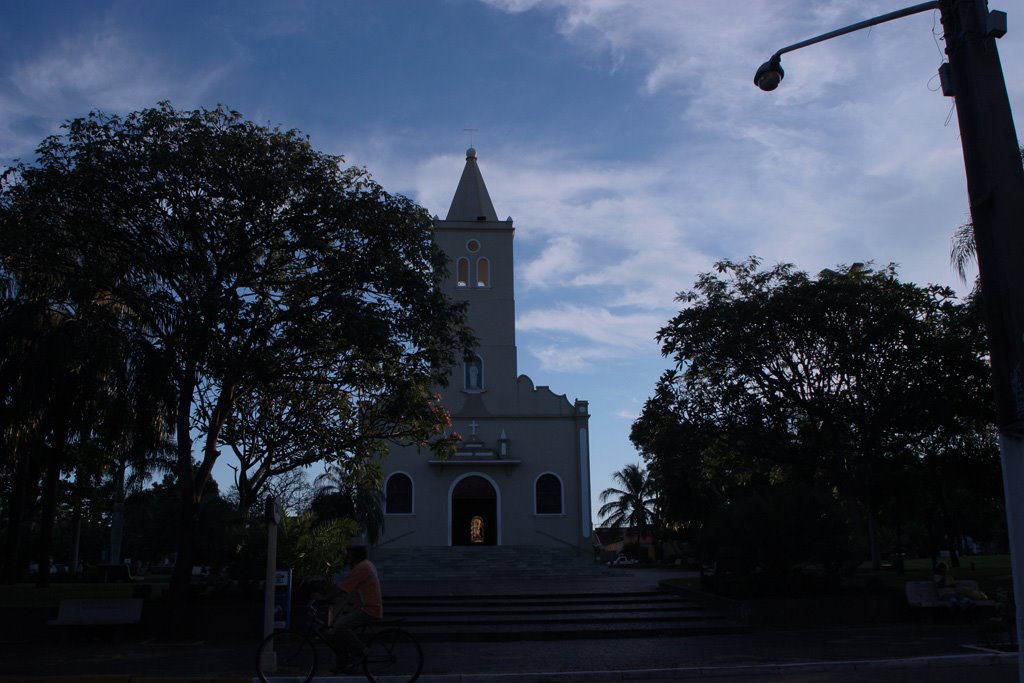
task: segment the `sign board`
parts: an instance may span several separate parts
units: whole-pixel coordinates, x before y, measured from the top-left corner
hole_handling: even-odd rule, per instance
[[[275,572],[274,591],[274,628],[281,629],[290,627],[291,615],[291,597],[292,569],[286,570],[278,570]]]

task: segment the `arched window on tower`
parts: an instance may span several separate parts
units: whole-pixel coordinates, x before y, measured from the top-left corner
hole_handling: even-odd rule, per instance
[[[490,276],[489,259],[482,257],[477,260],[477,287],[485,288],[490,286]]]
[[[390,476],[385,485],[385,513],[390,514],[412,514],[413,508],[413,490],[411,477],[403,473],[395,473]]]
[[[458,259],[457,264],[457,288],[465,288],[469,286],[469,260],[463,257]]]
[[[562,485],[560,479],[552,473],[545,473],[536,479],[535,490],[535,513],[539,515],[546,514],[562,514]]]

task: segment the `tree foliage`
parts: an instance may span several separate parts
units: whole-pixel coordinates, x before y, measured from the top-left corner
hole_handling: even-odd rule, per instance
[[[602,524],[616,529],[625,527],[644,533],[648,531],[656,524],[658,517],[658,503],[653,481],[645,470],[637,464],[630,464],[613,474],[613,480],[618,486],[607,487],[600,494],[600,499],[603,504],[597,512],[603,519]]]
[[[864,532],[875,559],[879,559],[879,521],[896,519],[892,503],[926,482],[933,499],[915,514],[940,514],[943,480],[923,476],[934,463],[964,461],[963,439],[974,440],[974,464],[986,473],[999,469],[989,430],[991,411],[983,327],[975,305],[958,303],[948,288],[899,282],[895,265],[876,270],[862,264],[824,271],[814,278],[786,263],[761,270],[758,258],[741,262],[721,261],[678,298],[685,306],[658,334],[664,354],[673,358],[676,367],[663,375],[630,436],[646,458],[666,500],[666,514],[673,522],[697,531],[715,513],[745,496],[787,483],[830,493],[845,506],[851,526]]]
[[[380,452],[385,438],[442,450],[450,446],[443,433],[447,417],[428,387],[445,383],[449,366],[471,343],[461,306],[448,300],[439,288],[446,266],[444,254],[433,244],[430,215],[406,198],[385,192],[363,168],[343,168],[341,158],[317,152],[299,132],[259,126],[226,109],[177,111],[166,103],[122,117],[96,113],[67,123],[63,133],[42,142],[34,165],[22,164],[4,174],[0,234],[8,292],[3,320],[81,316],[135,352],[165,383],[140,414],[157,415],[174,429],[174,473],[180,499],[175,585],[185,586],[191,568],[198,506],[223,446],[237,454],[241,505],[254,501],[269,477],[321,460],[336,461]],[[103,389],[83,384],[70,421],[49,430],[47,453],[62,454],[61,447],[78,439],[87,405]],[[60,392],[45,394],[34,404],[16,398],[31,385],[15,377],[5,385],[5,410],[52,409]],[[30,433],[39,444],[39,411],[15,419],[7,440]],[[83,376],[77,361],[48,357],[60,382]],[[31,346],[35,337],[28,330],[17,337]],[[69,472],[69,465],[60,461],[55,471]]]

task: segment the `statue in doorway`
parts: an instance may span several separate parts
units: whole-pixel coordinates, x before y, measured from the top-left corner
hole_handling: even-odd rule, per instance
[[[470,537],[471,543],[477,544],[479,543],[483,543],[485,539],[484,534],[484,521],[482,517],[477,515],[472,517],[470,525]]]

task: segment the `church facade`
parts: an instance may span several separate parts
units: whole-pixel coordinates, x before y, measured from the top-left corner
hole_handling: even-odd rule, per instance
[[[452,415],[453,429],[463,437],[456,452],[446,459],[438,459],[427,449],[393,446],[384,462],[385,527],[377,547],[505,545],[566,547],[591,552],[591,520],[588,405],[584,400],[570,400],[518,373],[515,328],[513,219],[499,220],[481,175],[474,148],[467,151],[466,164],[445,220],[435,219],[434,240],[449,256],[451,273],[444,285],[450,298],[468,302],[468,321],[478,340],[472,357],[452,368],[449,386],[443,391],[442,402]]]

